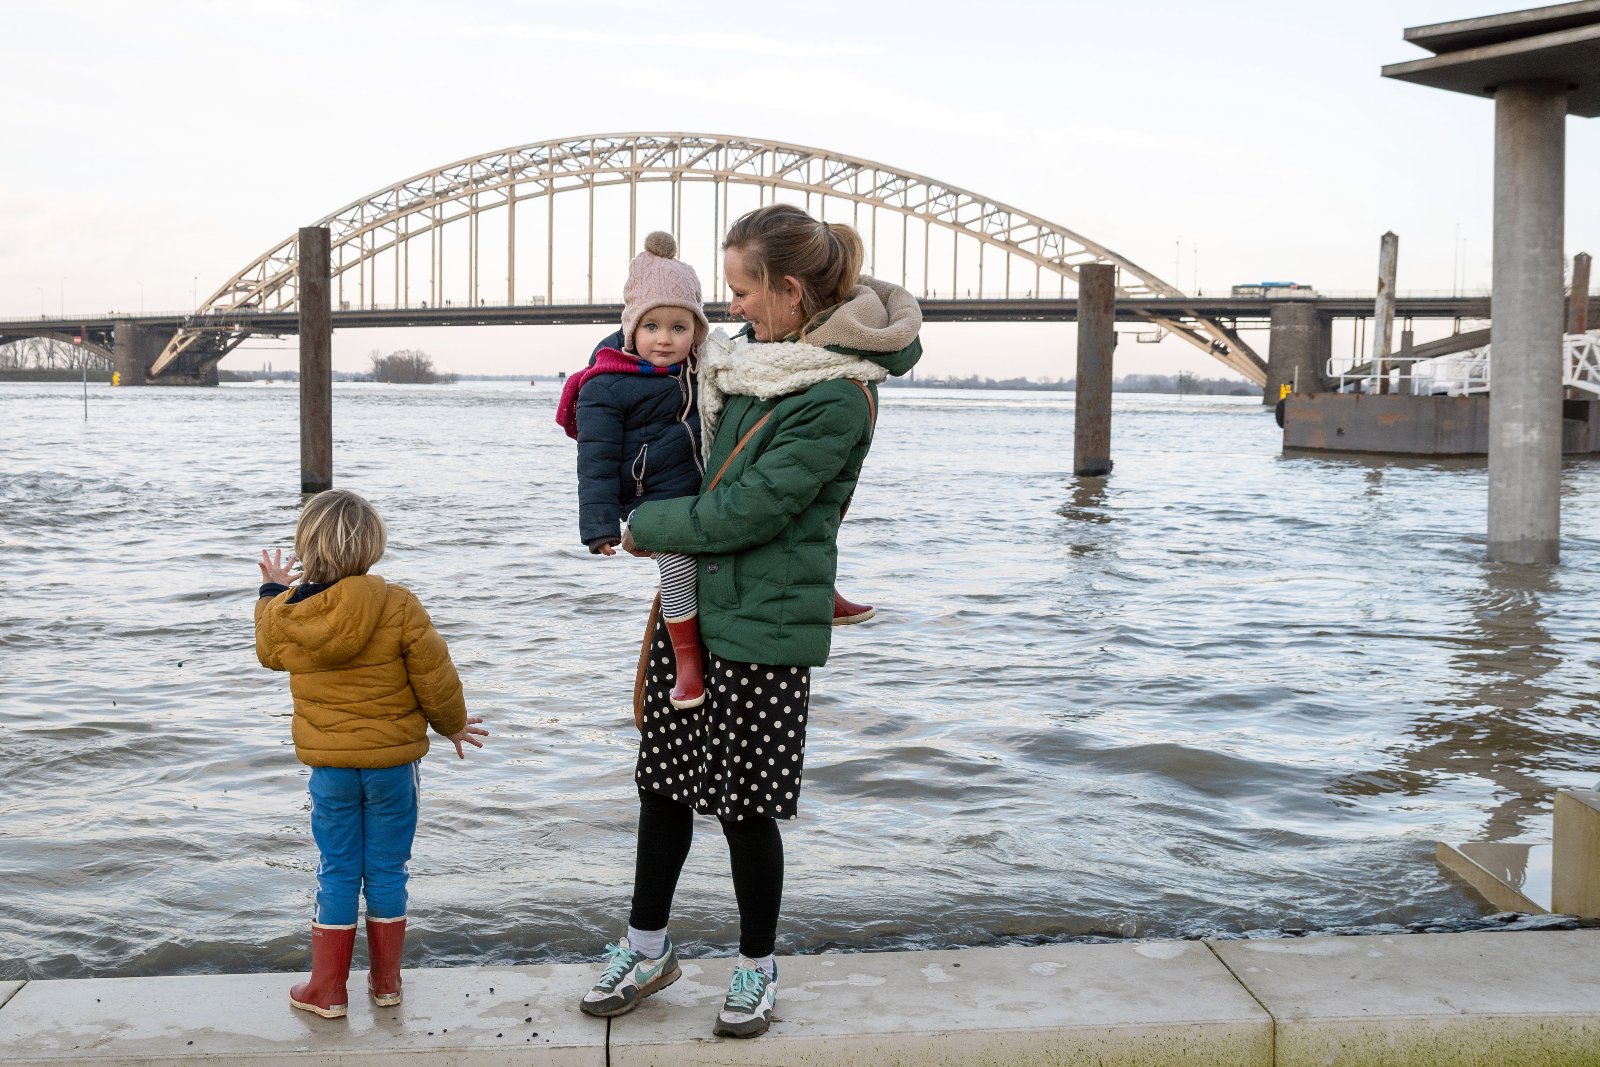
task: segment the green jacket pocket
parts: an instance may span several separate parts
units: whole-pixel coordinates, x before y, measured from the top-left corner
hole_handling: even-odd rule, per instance
[[[731,556],[702,557],[699,593],[700,597],[708,602],[724,608],[737,608],[740,603],[736,559]]]

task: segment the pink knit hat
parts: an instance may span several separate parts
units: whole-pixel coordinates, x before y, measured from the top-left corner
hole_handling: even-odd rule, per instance
[[[710,331],[704,312],[700,280],[691,266],[676,258],[676,242],[670,234],[657,230],[647,236],[644,243],[645,250],[632,260],[623,292],[624,308],[622,318],[622,329],[625,347],[632,349],[635,328],[646,312],[658,307],[677,307],[689,311],[695,318],[694,346],[697,350]]]

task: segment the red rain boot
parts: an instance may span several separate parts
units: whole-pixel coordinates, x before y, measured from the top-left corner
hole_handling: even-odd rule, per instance
[[[369,916],[367,921],[370,967],[367,982],[369,993],[378,1006],[390,1006],[400,1004],[402,997],[402,981],[400,972],[406,926],[405,916],[389,919],[380,919]]]
[[[705,700],[701,643],[697,616],[692,615],[686,619],[675,622],[668,621],[666,625],[674,651],[676,662],[675,683],[669,698],[673,707],[681,710],[699,707]]]
[[[867,621],[875,617],[875,609],[870,606],[853,603],[834,590],[833,626],[850,625]]]
[[[312,923],[312,972],[310,980],[291,987],[290,999],[293,1006],[327,1018],[346,1016],[348,999],[346,988],[356,934],[355,926],[341,927]]]

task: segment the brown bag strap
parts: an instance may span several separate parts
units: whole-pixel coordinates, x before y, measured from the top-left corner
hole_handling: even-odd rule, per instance
[[[771,417],[773,411],[769,410],[742,436],[706,488],[707,492],[715,488],[720,482],[723,476],[735,457],[743,450],[755,433],[761,429]]]
[[[773,414],[773,410],[769,410],[741,437],[705,490],[708,492],[717,486],[733,460],[745,447],[753,436],[763,427]],[[870,388],[864,383],[856,379],[848,379],[862,391],[869,407],[869,424],[875,428],[877,406]]]
[[[643,733],[643,711],[645,699],[645,682],[647,675],[653,636],[659,620],[661,599],[658,591],[651,606],[637,663],[633,695],[633,712],[636,729]]]
[[[869,407],[869,427],[874,430],[877,416],[877,405],[871,390],[866,383],[856,379],[849,379],[862,391]]]
[[[636,668],[633,697],[633,711],[636,728],[642,733],[645,696],[645,683],[648,672],[652,640],[660,617],[660,596],[658,592],[652,604],[642,641]],[[772,416],[773,411],[769,410],[742,436],[705,489],[707,493],[717,487],[733,460]],[[869,405],[870,422],[875,428],[876,414],[876,405],[870,389],[858,380],[850,379],[861,389]]]
[[[636,668],[633,699],[633,711],[636,728],[642,733],[645,696],[645,681],[648,673],[651,645],[660,615],[661,598],[658,592],[652,604],[642,641]],[[743,450],[752,438],[773,415],[770,409],[742,436],[708,485],[706,491],[713,489],[718,485],[735,457]]]

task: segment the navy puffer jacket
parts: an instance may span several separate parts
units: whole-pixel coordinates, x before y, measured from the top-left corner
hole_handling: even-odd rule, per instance
[[[697,494],[704,469],[698,451],[700,428],[695,379],[682,364],[675,373],[661,375],[599,374],[584,383],[577,399],[580,538],[593,551],[601,542],[619,540],[621,520],[642,502]],[[595,347],[622,349],[622,336],[619,330]]]

